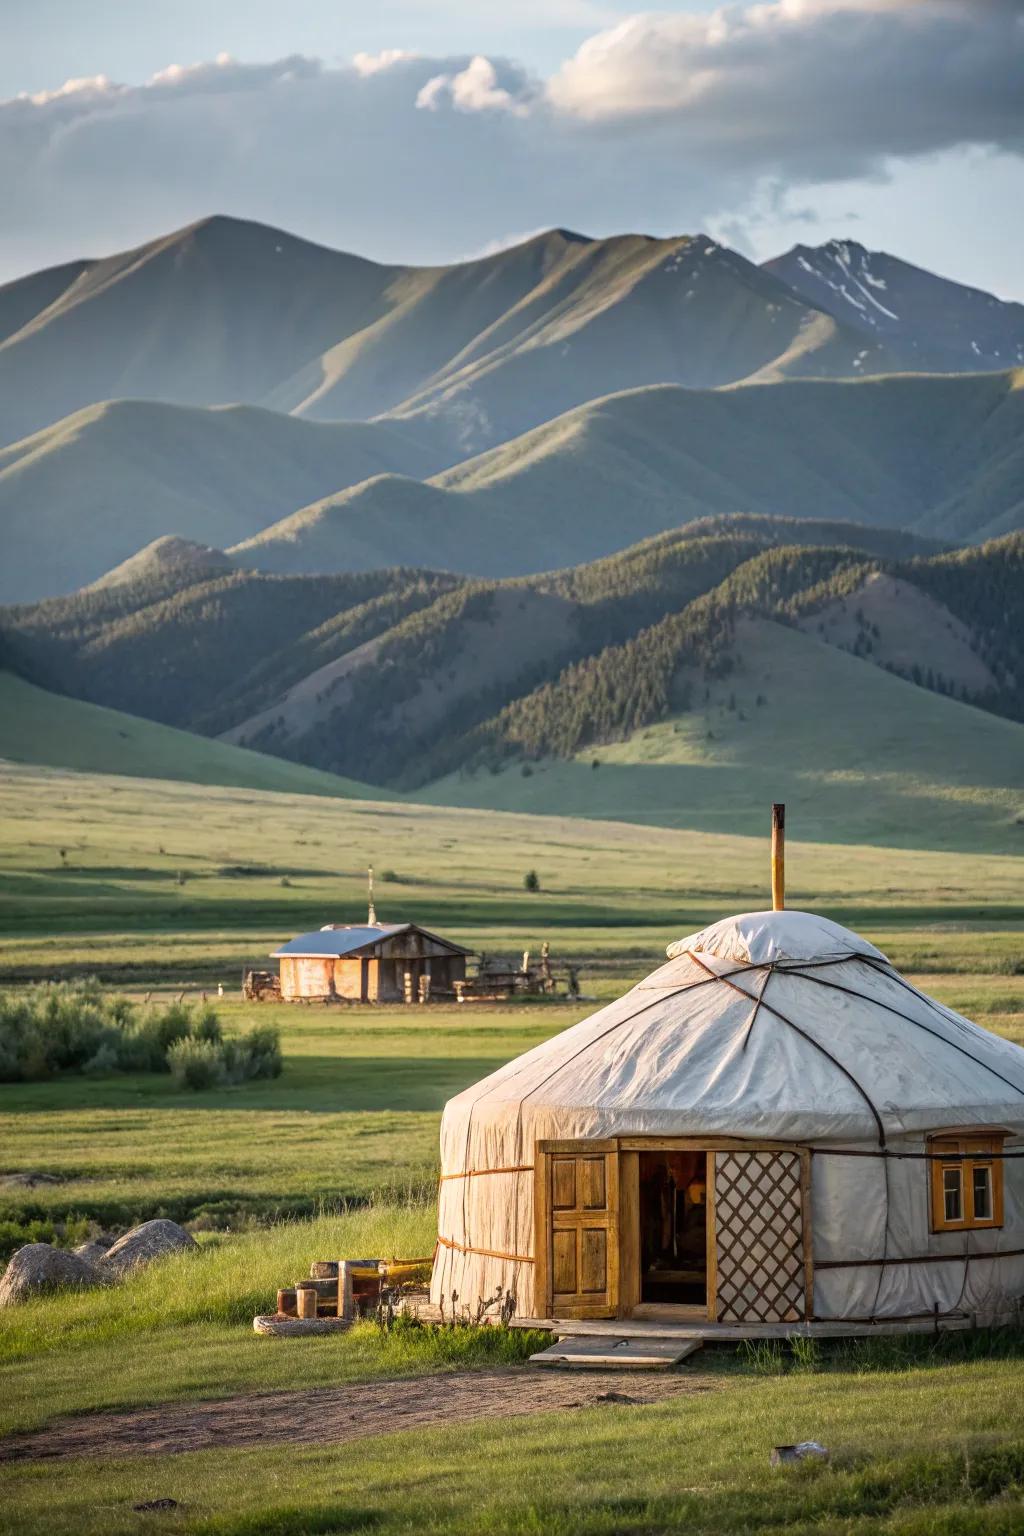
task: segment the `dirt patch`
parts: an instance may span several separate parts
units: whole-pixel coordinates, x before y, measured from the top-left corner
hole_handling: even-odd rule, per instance
[[[699,1394],[718,1386],[717,1380],[684,1372],[571,1371],[510,1368],[357,1384],[333,1388],[257,1394],[210,1401],[176,1403],[124,1413],[103,1412],[54,1420],[42,1430],[13,1434],[0,1439],[0,1462],[92,1456],[172,1454],[218,1447],[246,1447],[276,1444],[336,1444],[404,1429],[606,1405],[609,1412],[679,1396]]]

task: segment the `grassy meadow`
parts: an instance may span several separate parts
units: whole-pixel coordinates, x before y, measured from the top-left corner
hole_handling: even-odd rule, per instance
[[[284,1343],[254,1336],[250,1319],[316,1258],[367,1252],[419,1257],[433,1248],[438,1117],[445,1098],[615,995],[659,962],[667,942],[721,914],[765,903],[766,840],[553,817],[523,816],[64,773],[15,766],[0,776],[0,985],[92,973],[136,998],[213,994],[227,1031],[270,1021],[281,1029],[282,1077],[193,1094],[162,1074],[59,1078],[0,1087],[0,1234],[7,1252],[28,1236],[122,1226],[162,1213],[193,1226],[201,1253],[168,1259],[112,1291],[40,1300],[0,1313],[0,1433],[45,1427],[61,1415],[436,1374],[470,1368],[514,1365],[532,1344],[522,1336],[384,1333],[366,1324],[341,1337]],[[889,1350],[847,1346],[808,1358],[709,1351],[691,1370],[707,1389],[648,1406],[613,1405],[380,1435],[348,1443],[0,1463],[0,1527],[17,1531],[313,1532],[690,1532],[1011,1533],[1024,1523],[1024,1437],[1017,1432],[1024,1352],[1016,1340],[977,1337]],[[1024,1044],[1021,860],[1009,856],[795,842],[789,848],[790,899],[860,928],[930,993]],[[239,971],[301,928],[361,916],[367,862],[377,869],[377,906],[384,919],[414,918],[478,949],[514,955],[549,938],[556,968],[570,958],[582,966],[583,1003],[359,1008],[242,1004]],[[780,1475],[767,1467],[771,1444],[819,1438],[833,1449],[832,1465]],[[171,1512],[136,1513],[132,1505],[163,1497],[179,1501]],[[536,895],[522,887],[530,868],[541,877]]]

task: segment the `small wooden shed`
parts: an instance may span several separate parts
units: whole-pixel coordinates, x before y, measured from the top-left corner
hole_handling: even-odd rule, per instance
[[[280,987],[282,1000],[297,1000],[373,1002],[384,1001],[426,1002],[432,996],[453,994],[455,982],[465,980],[467,957],[473,952],[411,923],[397,924],[368,923],[359,925],[329,924],[317,931],[300,935],[272,953],[280,963]]]

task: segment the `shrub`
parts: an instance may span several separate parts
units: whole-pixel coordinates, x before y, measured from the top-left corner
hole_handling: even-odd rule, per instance
[[[171,1073],[178,1083],[195,1091],[224,1085],[227,1077],[223,1054],[223,1047],[215,1042],[191,1037],[176,1041],[169,1049],[167,1059]]]
[[[93,1075],[112,1072],[173,1072],[178,1081],[194,1090],[279,1075],[283,1067],[278,1036],[274,1027],[257,1026],[241,1037],[225,1040],[216,1011],[207,1005],[198,1010],[179,1001],[166,1006],[140,1010],[125,998],[104,995],[95,981],[46,984],[0,998],[0,1081],[9,1082],[43,1079],[66,1071]]]
[[[241,1074],[236,1080],[275,1078],[281,1074],[283,1065],[278,1030],[270,1025],[255,1025],[238,1040],[232,1043],[241,1069]]]
[[[538,875],[535,870],[530,870],[524,877],[524,888],[530,892],[537,892],[540,888],[540,883]]]
[[[270,1026],[255,1026],[245,1035],[236,1039],[222,1040],[219,1030],[215,1038],[194,1035],[178,1041],[168,1051],[168,1065],[177,1082],[195,1091],[220,1086],[236,1085],[251,1079],[277,1077],[283,1068],[277,1029]]]

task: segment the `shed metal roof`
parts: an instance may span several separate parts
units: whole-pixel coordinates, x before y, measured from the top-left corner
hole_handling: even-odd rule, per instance
[[[412,923],[399,924],[355,925],[329,925],[319,930],[297,936],[271,953],[272,959],[285,956],[322,957],[339,957],[356,953],[379,942],[409,931],[418,932],[450,949],[455,953],[470,954],[469,950]]]

